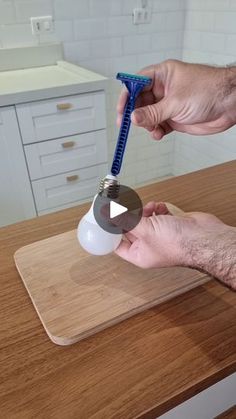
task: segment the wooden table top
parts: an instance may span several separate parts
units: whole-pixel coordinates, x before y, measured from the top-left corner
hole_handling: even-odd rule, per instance
[[[0,418],[48,418],[105,419],[154,418],[218,381],[236,370],[236,294],[214,280],[155,308],[135,316],[92,337],[68,347],[55,346],[48,338],[33,307],[14,265],[13,253],[22,246],[75,228],[79,219],[88,208],[88,204],[26,221],[0,229],[0,414]],[[140,188],[139,193],[144,203],[153,200],[171,202],[186,211],[197,210],[214,213],[227,223],[236,226],[236,162],[231,162]]]

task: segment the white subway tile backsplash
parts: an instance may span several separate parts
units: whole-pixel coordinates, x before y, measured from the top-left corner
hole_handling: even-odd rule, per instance
[[[224,66],[228,65],[233,62],[235,63],[235,55],[226,55],[222,56],[221,54],[215,54],[215,57],[213,53],[213,59],[216,63],[216,65]]]
[[[153,148],[150,141],[150,145],[148,145],[145,147],[139,147],[137,151],[137,160],[141,160],[145,159],[146,160],[152,158],[153,158],[154,153],[157,154],[157,147]]]
[[[122,0],[121,2],[123,3],[122,10],[122,14],[125,15],[132,15],[133,9],[136,7],[141,7],[141,0],[139,3],[138,0]]]
[[[230,152],[235,154],[236,150],[236,145],[235,147],[236,139],[236,134],[235,132],[233,136],[228,132],[225,132],[223,135],[222,133],[218,136],[216,135],[208,140],[213,142],[213,144],[217,144],[221,147],[230,151]]]
[[[236,51],[236,18],[235,14],[236,8],[236,0],[186,0],[186,16],[183,49],[183,59],[187,61],[200,62],[210,64],[223,65],[235,61]],[[189,135],[177,134],[175,141],[174,163],[173,170],[175,174],[178,174],[198,169],[236,158],[236,141],[230,139],[231,134],[231,130],[224,133],[207,137],[202,136],[197,138]]]
[[[231,10],[230,0],[206,0],[206,4],[205,7],[209,10],[213,11],[214,9],[215,11],[218,10],[222,11],[227,10]],[[236,2],[233,0],[234,4]]]
[[[26,45],[24,46],[31,45],[37,45],[37,40],[36,38],[32,36],[31,28],[30,24],[13,24],[11,25],[2,25],[0,28],[0,37],[3,47],[5,48]]]
[[[153,10],[156,12],[164,11],[183,10],[185,5],[185,2],[181,0],[153,0]]]
[[[181,147],[181,151],[180,154],[182,158],[184,157],[189,164],[197,170],[205,167],[214,162],[214,159],[209,156],[208,156],[198,149],[194,149],[191,145],[188,146],[184,145]],[[178,140],[178,135],[176,140],[177,142]],[[180,138],[179,141],[181,141]]]
[[[198,31],[188,30],[186,30],[184,34],[183,44],[183,48],[185,49],[200,50],[201,48],[202,33]]]
[[[57,40],[61,42],[69,42],[74,40],[73,25],[72,21],[70,20],[66,21],[55,21],[54,25],[55,33]]]
[[[132,16],[114,16],[108,18],[108,36],[122,36],[137,33],[138,29],[137,30],[137,25],[133,25],[132,20]]]
[[[169,154],[168,154],[161,156],[157,154],[154,158],[154,156],[150,156],[147,160],[147,165],[150,170],[157,170],[161,168],[166,167],[170,165],[170,158]]]
[[[230,11],[226,12],[220,11],[222,12],[215,12],[215,30],[216,32],[229,33],[236,33],[236,11],[234,12]]]
[[[182,60],[182,49],[180,48],[176,49],[171,50],[173,49],[171,49],[165,52],[165,59],[171,59]]]
[[[186,30],[205,31],[214,31],[215,20],[215,16],[214,12],[210,11],[206,11],[205,9],[201,11],[197,11],[187,10],[185,16],[185,28]]]
[[[178,11],[172,12],[172,11],[166,14],[166,30],[169,31],[174,31],[181,30],[182,32],[184,25],[184,21],[185,17],[183,12],[182,11]]]
[[[174,137],[170,138],[171,139],[167,138],[170,136],[166,136],[166,137],[157,143],[157,150],[158,154],[163,155],[170,155],[173,153],[174,149]]]
[[[151,17],[151,22],[148,24],[141,24],[137,25],[138,31],[140,33],[155,33],[165,31],[167,30],[167,17],[168,13],[161,12],[159,13],[153,13]]]
[[[194,50],[190,49],[185,49],[184,48],[182,57],[184,61],[195,63],[208,64],[210,65],[214,63],[213,62],[211,54],[208,52],[202,52],[202,51],[198,49]]]
[[[118,37],[114,37],[116,38],[111,38],[91,40],[91,56],[94,58],[117,57],[121,56],[123,51],[122,46],[122,39]]]
[[[63,20],[68,19],[81,18],[88,17],[89,15],[89,1],[79,0],[54,0],[55,19]]]
[[[210,52],[216,52],[220,53],[225,50],[225,35],[220,33],[213,33],[203,32],[201,35],[201,41],[202,49],[205,49]]]
[[[107,37],[107,31],[108,29],[107,24],[107,20],[106,18],[102,18],[98,17],[100,18],[80,19],[76,19],[74,22],[74,29],[75,39],[78,40],[91,39],[95,39]]]
[[[137,68],[140,69],[142,68],[150,65],[159,63],[165,60],[166,58],[166,51],[157,51],[159,52],[155,52],[142,54],[137,55]]]
[[[115,77],[117,73],[118,72],[122,71],[124,72],[133,73],[137,72],[137,59],[135,55],[123,55],[119,57],[114,57],[111,62],[111,77]]]
[[[169,168],[168,166],[162,171],[158,169],[150,170],[147,169],[147,171],[143,173],[139,174],[137,174],[136,179],[136,183],[137,185],[141,185],[146,183],[150,183],[154,182],[158,180],[160,176],[164,176],[169,174],[171,172],[168,172]],[[158,195],[157,198],[158,200]],[[163,172],[165,173],[162,173]]]
[[[91,52],[90,49],[90,41],[79,41],[75,42],[66,42],[64,43],[64,47],[65,59],[71,62],[78,63],[82,60],[86,59],[86,58],[90,57]]]
[[[2,24],[6,25],[7,24],[15,23],[16,21],[15,6],[13,2],[14,1],[1,1],[0,4],[0,25]]]
[[[97,72],[107,77],[110,77],[111,71],[111,63],[109,58],[96,59],[91,58],[87,59],[82,59],[84,60],[78,59],[77,61],[73,61],[85,68],[89,69],[89,70]]]
[[[92,40],[91,43],[91,56],[94,58],[104,58],[110,55],[109,52],[109,45],[110,47],[109,39],[98,39],[96,40]]]
[[[187,9],[192,11],[205,9],[206,5],[206,0],[187,0],[187,4],[186,5]]]
[[[228,54],[232,54],[234,56],[234,60],[232,60],[232,62],[235,61],[236,53],[236,34],[226,35],[226,53]]]
[[[177,176],[188,173],[193,172],[199,169],[200,168],[196,167],[196,163],[191,162],[183,156],[181,154],[177,154],[175,157],[174,163],[173,166],[173,173],[176,177]],[[208,164],[210,167],[209,161]]]
[[[118,15],[122,15],[123,6],[123,2],[121,1],[114,0],[110,0],[110,15],[113,16]]]
[[[236,10],[236,4],[235,0],[229,0],[229,10]]]
[[[187,2],[186,6],[191,10],[208,10],[206,11],[226,10],[230,8],[231,10],[230,1],[231,0],[187,0]],[[234,2],[234,0],[231,1]]]
[[[122,56],[123,52],[123,39],[120,37],[109,38],[109,54],[111,57],[115,57]]]
[[[148,34],[144,34],[140,35],[136,35],[126,36],[123,38],[123,42],[124,54],[137,54],[144,53],[150,50],[151,48],[151,36]]]
[[[109,16],[110,14],[110,0],[86,0],[87,3],[89,3],[90,12],[90,16],[95,17],[100,17]]]
[[[35,0],[31,1],[27,0],[17,0],[15,2],[16,18],[17,22],[24,22],[29,23],[30,19],[30,17],[39,16],[53,15],[53,11],[52,4],[50,0]]]
[[[158,51],[159,50],[176,49],[181,48],[182,42],[182,33],[181,31],[177,31],[175,32],[170,32],[162,33],[152,34],[152,39],[151,43],[152,47],[152,50]]]
[[[130,144],[132,145],[136,152],[136,161],[138,157],[138,154],[140,154],[140,150],[146,148],[150,147],[152,145],[153,141],[148,132],[143,130],[142,130],[140,134],[141,135],[136,135],[135,137],[131,138]],[[141,160],[140,158],[139,160]],[[144,159],[145,161],[145,158]],[[137,164],[137,161],[136,162]]]
[[[135,175],[129,176],[122,176],[121,174],[120,178],[121,184],[125,185],[129,185],[130,187],[134,187],[138,184],[136,184]]]

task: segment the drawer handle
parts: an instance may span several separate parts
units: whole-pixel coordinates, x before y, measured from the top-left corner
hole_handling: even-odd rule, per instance
[[[57,109],[60,110],[68,110],[72,108],[74,106],[70,103],[59,103],[61,104],[57,104]]]
[[[63,148],[72,148],[75,144],[75,142],[73,141],[69,141],[65,142],[61,144]]]
[[[72,176],[67,176],[66,179],[69,183],[70,182],[75,181],[79,179],[79,176],[77,175],[70,175]]]

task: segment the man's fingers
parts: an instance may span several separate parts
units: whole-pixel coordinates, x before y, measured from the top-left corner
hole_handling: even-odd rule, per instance
[[[129,242],[124,240],[123,239],[118,247],[115,251],[116,254],[125,260],[129,262],[131,262],[130,257],[129,251],[132,244]]]
[[[152,215],[155,212],[156,202],[152,201],[148,203],[143,207],[143,215],[144,217],[148,217]]]
[[[137,73],[137,74],[146,76],[151,78],[152,82],[148,85],[144,87],[136,102],[136,106],[142,106],[153,103],[154,99],[153,92],[152,94],[153,85],[155,78],[155,69],[153,65],[152,65],[143,69]],[[127,88],[124,86],[121,91],[120,95],[118,99],[117,108],[117,112],[119,117],[117,119],[117,125],[119,126],[121,122],[121,117],[123,114],[125,106],[127,102],[128,96],[129,94]]]
[[[132,243],[137,239],[135,235],[129,232],[125,233],[124,237],[131,243]]]
[[[169,133],[173,131],[172,127],[166,122],[161,123],[163,124],[157,126],[154,130],[151,131],[151,135],[154,140],[161,140],[164,136],[169,134]],[[150,129],[149,130],[150,132]]]
[[[141,107],[134,110],[131,116],[131,119],[134,124],[146,128],[152,128],[153,130],[159,126],[162,123],[166,121],[174,116],[174,110],[172,102],[168,98],[164,98],[159,102],[154,104]]]
[[[160,126],[158,126],[158,127],[151,131],[151,135],[154,140],[159,141],[163,138],[166,134],[165,130]]]
[[[119,230],[121,231],[125,234],[130,231],[135,226],[139,223],[142,218],[143,214],[143,211],[141,207],[139,208],[134,208],[124,212],[124,213],[118,215],[111,218],[110,215],[110,204],[106,205],[108,204],[102,206],[100,212],[105,221],[110,225],[116,227],[117,227],[118,232]],[[130,200],[130,202],[126,201],[127,208],[132,205],[136,204]],[[108,211],[109,208],[109,213]]]
[[[118,127],[120,127],[122,120],[123,115],[122,114],[118,114],[117,116],[116,123]]]
[[[121,114],[122,116],[124,108],[128,98],[128,92],[126,88],[124,87],[123,87],[120,94],[117,105],[117,110],[118,114]]]
[[[124,112],[124,109],[128,98],[128,94],[127,89],[123,88],[119,97],[117,107],[117,125],[120,126]],[[153,104],[155,102],[155,98],[152,92],[153,91],[143,91],[137,98],[135,104],[135,108],[137,108]]]
[[[164,202],[160,202],[158,203],[154,201],[152,201],[150,202],[144,206],[143,211],[143,215],[144,217],[148,217],[153,215],[154,212],[155,214],[156,215],[171,215],[170,210],[169,212],[168,208]]]
[[[169,210],[165,203],[163,202],[159,202],[161,203],[156,203],[156,207],[154,212],[155,212],[156,215],[172,215]]]
[[[149,231],[150,226],[150,222],[149,217],[147,217],[143,216],[137,225],[131,230],[130,231],[131,234],[138,238],[146,238],[147,234]]]

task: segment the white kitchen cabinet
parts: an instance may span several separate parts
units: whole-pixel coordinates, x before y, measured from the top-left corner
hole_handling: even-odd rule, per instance
[[[105,95],[104,91],[89,93],[17,105],[16,109],[21,137],[30,179],[37,215],[43,214],[91,200],[98,189],[100,179],[107,174],[107,143],[106,134]]]
[[[26,144],[85,132],[101,129],[106,127],[105,105],[105,96],[103,91],[53,99],[34,102],[25,104],[21,104],[16,107],[23,143]]]
[[[9,106],[0,106],[0,226],[66,208],[91,200],[98,189],[101,178],[107,174],[107,141],[106,134],[105,77],[62,61],[52,66],[5,72],[0,72],[0,105],[5,102]]]
[[[98,189],[100,179],[107,174],[107,150],[105,104],[105,91],[77,95],[28,103],[0,108],[0,172],[1,176],[0,197],[1,202],[0,211],[0,226],[1,226],[58,210],[91,200]]]
[[[107,147],[104,129],[92,132],[45,141],[28,145],[24,147],[31,180],[34,180],[57,174],[63,172],[68,172],[74,170],[92,166],[107,162]]]
[[[85,202],[89,200],[98,192],[99,180],[103,177],[107,170],[107,164],[103,164],[95,166],[53,176],[37,180],[32,182],[32,185],[35,199],[38,212],[48,210],[62,206],[72,202]]]
[[[16,222],[28,218],[34,217],[36,213],[32,191],[23,149],[14,106],[0,108],[0,226]]]

